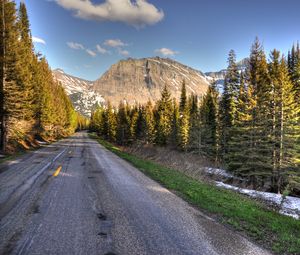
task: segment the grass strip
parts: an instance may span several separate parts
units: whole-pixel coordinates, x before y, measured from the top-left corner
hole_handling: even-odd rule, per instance
[[[300,254],[300,221],[280,214],[274,211],[267,209],[262,203],[253,200],[247,197],[232,191],[219,188],[213,185],[207,184],[191,178],[178,171],[160,165],[151,161],[142,159],[122,151],[114,145],[98,137],[94,134],[90,134],[91,138],[97,139],[98,142],[106,148],[127,161],[151,178],[158,182],[168,189],[173,190],[185,200],[212,215],[222,223],[228,224],[232,226],[236,229],[243,232],[252,239],[273,250],[273,252],[280,254],[287,254],[291,255]]]

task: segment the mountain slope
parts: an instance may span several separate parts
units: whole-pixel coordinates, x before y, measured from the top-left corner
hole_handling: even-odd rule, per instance
[[[56,69],[52,72],[55,79],[61,83],[72,102],[76,110],[85,116],[90,116],[91,112],[96,106],[96,105],[104,103],[104,98],[98,93],[93,90],[93,82],[78,78],[65,73],[62,69]]]
[[[159,99],[161,95],[161,91],[165,84],[168,86],[173,97],[179,99],[181,89],[182,81],[185,80],[188,94],[193,93],[200,96],[206,92],[211,79],[201,72],[170,59],[156,57],[154,58],[132,59],[122,60],[115,64],[99,79],[94,82],[93,86],[94,90],[102,95],[105,99],[110,101],[114,106],[118,105],[120,101],[124,100],[131,104],[138,103],[145,104],[148,100],[155,101]]]
[[[206,76],[211,77],[211,78],[216,80],[217,82],[217,84],[222,85],[224,84],[225,75],[226,73],[226,69],[223,69],[219,71],[207,72],[205,74]],[[246,68],[249,62],[249,58],[245,58],[237,62],[237,67],[239,71],[244,71]]]

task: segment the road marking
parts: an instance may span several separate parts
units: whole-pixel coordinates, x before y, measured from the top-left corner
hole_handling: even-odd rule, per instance
[[[59,166],[56,170],[53,175],[54,177],[58,176],[62,168],[62,166]]]

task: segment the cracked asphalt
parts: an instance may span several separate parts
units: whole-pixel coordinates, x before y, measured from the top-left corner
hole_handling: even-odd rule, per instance
[[[116,254],[121,255],[166,254],[175,255],[179,254],[196,255],[266,255],[271,253],[252,243],[245,238],[220,224],[194,208],[177,196],[143,174],[128,163],[105,149],[95,141],[89,138],[86,132],[80,132],[68,138],[0,165],[0,254],[84,254],[93,255]]]

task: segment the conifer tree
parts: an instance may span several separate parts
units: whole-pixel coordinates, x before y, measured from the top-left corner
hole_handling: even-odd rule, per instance
[[[173,100],[172,113],[172,117],[171,132],[169,140],[169,144],[175,149],[181,148],[180,145],[180,116],[179,107],[177,102],[174,98]]]
[[[224,159],[229,149],[228,147],[232,136],[232,128],[234,127],[236,118],[237,111],[236,107],[237,99],[239,88],[239,74],[238,69],[236,63],[236,58],[235,51],[231,50],[228,57],[228,66],[225,77],[224,84],[224,91],[220,103],[220,132],[221,130],[220,138],[221,154]]]
[[[166,145],[170,135],[172,128],[172,102],[171,95],[166,85],[165,85],[162,92],[161,98],[157,103],[157,124],[156,143],[160,145]]]
[[[124,145],[128,143],[129,142],[130,134],[130,117],[129,117],[127,109],[124,103],[122,101],[119,105],[118,109],[117,118],[117,142],[122,145]]]
[[[232,171],[234,173],[238,176],[244,176],[245,172],[248,173],[248,167],[245,168],[245,163],[248,159],[247,151],[248,151],[250,137],[249,136],[249,131],[251,116],[251,98],[252,94],[250,89],[248,90],[246,86],[246,74],[242,72],[240,75],[240,84],[238,96],[236,105],[237,113],[236,117],[235,124],[232,128],[233,135],[229,143],[229,149],[226,158],[228,170]]]
[[[136,140],[137,138],[137,132],[136,134],[137,129],[139,114],[137,106],[133,107],[130,113],[130,142],[132,142]]]
[[[17,70],[19,63],[18,52],[19,46],[16,11],[15,7],[15,3],[7,0],[3,0],[1,3],[1,49],[2,53],[1,58],[1,102],[1,146],[3,151],[5,151],[6,144],[8,140],[8,137],[13,135],[13,128],[17,119],[22,113],[21,107],[22,103],[22,92],[17,82],[18,81]]]
[[[147,143],[153,144],[155,140],[156,134],[155,124],[155,120],[154,116],[153,107],[151,101],[148,101],[146,105],[145,112],[145,117],[146,139]]]
[[[33,47],[30,29],[30,25],[25,4],[21,2],[19,7],[17,27],[18,27],[20,37],[19,44],[18,56],[19,60],[19,64],[16,71],[18,74],[18,79],[17,81],[19,86],[22,91],[23,98],[22,101],[22,118],[28,120],[32,120],[33,114],[33,78],[32,76],[33,72],[32,68],[33,62]]]
[[[272,174],[272,147],[269,142],[270,135],[272,131],[272,120],[271,115],[272,111],[271,104],[271,89],[272,89],[268,71],[268,67],[264,51],[262,45],[257,38],[252,46],[249,64],[249,83],[248,88],[251,93],[251,100],[250,104],[251,108],[251,116],[250,127],[248,128],[249,144],[247,152],[248,157],[244,167],[244,174],[247,174],[251,181],[253,188],[263,184]]]
[[[115,111],[112,107],[110,103],[111,102],[108,102],[106,112],[107,133],[106,135],[108,140],[112,142],[116,142],[117,126],[117,120],[116,116]]]
[[[180,149],[185,150],[186,152],[189,141],[190,122],[189,115],[190,111],[188,106],[189,106],[187,101],[186,88],[185,81],[183,81],[182,85],[179,112],[179,124],[178,137]]]
[[[200,108],[200,120],[202,124],[201,127],[202,154],[210,157],[211,158],[216,159],[217,151],[217,142],[218,114],[218,93],[214,85],[211,85],[208,89],[207,94],[203,98]]]
[[[137,139],[145,141],[146,137],[146,111],[145,106],[141,105],[139,105],[138,110],[138,116],[136,125],[136,129],[135,134],[136,132],[136,137]]]
[[[294,179],[291,176],[297,175],[297,163],[300,159],[299,152],[297,148],[297,140],[299,137],[300,128],[297,124],[297,113],[299,113],[299,107],[297,103],[294,99],[293,89],[293,85],[290,80],[286,63],[283,57],[280,60],[280,52],[274,49],[271,53],[271,62],[269,65],[270,75],[272,82],[272,100],[273,104],[272,111],[272,133],[271,137],[273,146],[272,161],[273,170],[272,175],[272,186],[275,192],[281,193],[288,178]]]

